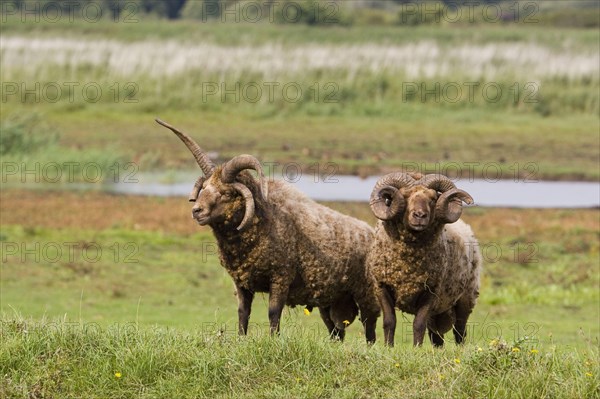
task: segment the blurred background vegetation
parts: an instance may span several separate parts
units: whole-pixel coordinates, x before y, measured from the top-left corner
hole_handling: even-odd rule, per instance
[[[515,164],[537,163],[541,179],[596,180],[600,175],[597,165],[600,90],[598,42],[599,3],[595,1],[376,1],[171,1],[151,0],[11,1],[2,2],[0,76],[2,80],[3,126],[12,126],[4,148],[14,148],[16,128],[36,114],[59,134],[55,146],[38,146],[37,156],[55,149],[84,152],[109,148],[111,159],[98,160],[105,165],[123,157],[140,164],[141,169],[194,168],[185,149],[167,135],[156,133],[150,121],[157,116],[177,121],[222,160],[248,150],[268,162],[336,162],[341,174],[370,175],[398,169],[404,161],[443,165],[449,162],[498,162],[505,176],[512,177]],[[83,97],[96,89],[102,93],[97,100]],[[379,140],[365,140],[365,132],[377,132]],[[268,84],[278,84],[271,99]],[[475,95],[469,95],[469,85],[476,84]]]
[[[256,22],[267,20],[278,23],[294,23],[312,25],[334,24],[347,25],[431,25],[456,22],[456,17],[462,13],[472,12],[472,17],[460,19],[462,23],[470,24],[495,23],[537,23],[548,26],[589,28],[600,26],[598,13],[594,11],[598,5],[596,0],[542,0],[527,2],[500,0],[357,0],[350,1],[334,0],[267,0],[263,1],[241,0],[83,0],[75,2],[68,0],[4,0],[3,13],[10,14],[15,9],[39,10],[40,14],[46,11],[53,11],[59,6],[65,14],[87,8],[92,3],[95,9],[102,9],[104,17],[114,19],[130,17],[134,8],[136,16],[142,15],[149,18],[186,19],[195,19],[205,21],[213,19],[233,20],[231,10],[244,8],[247,19]],[[482,9],[486,9],[485,13],[477,12]]]

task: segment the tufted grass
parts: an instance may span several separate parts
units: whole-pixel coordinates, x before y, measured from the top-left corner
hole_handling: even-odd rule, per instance
[[[247,337],[243,339],[163,328],[141,328],[132,324],[123,329],[118,326],[96,329],[62,321],[15,319],[3,318],[1,331],[3,344],[0,350],[0,371],[3,382],[0,391],[4,397],[119,398],[208,398],[225,397],[238,398],[325,397],[358,398],[381,397],[430,398],[448,397],[459,398],[482,397],[506,398],[515,397],[598,398],[599,381],[598,352],[592,345],[582,349],[550,346],[533,346],[517,342],[494,341],[480,345],[450,346],[442,350],[434,350],[429,347],[418,349],[399,347],[389,349],[378,344],[370,348],[354,339],[339,345],[322,338],[283,334],[278,337]]]
[[[421,350],[411,349],[411,316],[399,314],[395,349],[385,349],[380,342],[368,349],[357,323],[349,326],[347,343],[331,343],[316,311],[306,317],[300,306],[284,310],[281,337],[269,338],[265,295],[256,295],[248,338],[237,339],[236,304],[231,281],[218,262],[211,233],[189,221],[189,203],[179,198],[127,197],[90,192],[78,193],[44,191],[3,190],[0,196],[2,224],[0,282],[0,373],[2,397],[118,398],[215,397],[499,397],[597,398],[599,385],[598,352],[598,210],[538,210],[468,209],[464,217],[473,227],[481,243],[498,245],[503,254],[486,258],[480,300],[469,322],[467,345],[459,349],[451,342],[442,350],[432,350],[428,342]],[[373,223],[367,204],[329,203],[333,207]],[[376,329],[381,340],[381,318]]]

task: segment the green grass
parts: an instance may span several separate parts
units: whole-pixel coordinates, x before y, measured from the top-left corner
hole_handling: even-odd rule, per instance
[[[542,118],[505,112],[488,113],[478,110],[449,111],[439,110],[423,113],[412,107],[399,109],[396,117],[368,117],[316,116],[308,118],[302,115],[257,117],[249,113],[198,113],[194,111],[155,110],[151,112],[131,112],[121,109],[104,110],[93,108],[70,112],[67,117],[61,113],[44,112],[44,119],[61,133],[59,143],[62,148],[72,148],[71,162],[83,159],[83,153],[115,148],[110,152],[124,162],[136,162],[140,172],[170,168],[195,170],[196,166],[187,149],[173,134],[155,123],[154,118],[158,116],[189,133],[208,151],[217,152],[217,162],[223,162],[240,153],[252,153],[263,162],[300,163],[307,174],[316,162],[323,171],[331,162],[334,174],[374,175],[400,169],[411,170],[418,169],[448,173],[460,172],[465,177],[485,177],[491,179],[528,179],[597,180],[600,176],[598,168],[600,139],[598,135],[598,117],[589,115],[578,115]],[[17,107],[5,105],[6,112],[17,112]],[[45,157],[50,160],[59,153]],[[70,158],[65,154],[60,159]]]
[[[216,257],[213,237],[207,229],[190,229],[189,210],[173,199],[63,193],[42,190],[12,192],[3,187],[0,241],[0,397],[13,398],[358,397],[496,397],[599,398],[598,339],[599,335],[598,212],[593,210],[537,211],[470,209],[464,213],[482,244],[498,245],[503,254],[486,258],[479,302],[470,320],[468,342],[463,348],[450,343],[442,350],[411,348],[411,315],[400,315],[395,348],[367,347],[357,322],[350,326],[346,343],[330,343],[317,312],[305,317],[301,307],[284,309],[281,337],[268,338],[266,295],[256,295],[248,338],[238,338],[236,301],[232,283]],[[240,153],[252,153],[264,162],[297,162],[309,170],[316,161],[322,170],[332,163],[336,172],[366,175],[401,169],[456,170],[482,177],[597,180],[599,156],[598,78],[542,80],[538,103],[446,103],[402,101],[398,89],[403,77],[365,74],[351,78],[336,71],[318,71],[280,79],[297,79],[305,89],[315,81],[340,84],[340,102],[330,104],[309,102],[265,104],[202,102],[197,84],[219,76],[190,74],[161,80],[110,75],[105,68],[78,67],[67,72],[48,65],[33,76],[13,67],[2,70],[2,82],[97,81],[108,94],[113,81],[138,83],[138,103],[113,102],[108,96],[97,102],[2,101],[2,161],[46,164],[72,162],[102,164],[106,172],[116,162],[135,162],[141,171],[196,168],[186,148],[170,133],[154,123],[156,115],[187,131],[221,162]],[[577,54],[597,54],[599,31],[516,26],[506,27],[310,27],[263,24],[199,24],[193,21],[124,23],[23,23],[11,18],[2,23],[2,36],[108,39],[129,43],[145,40],[205,41],[223,46],[263,45],[275,42],[281,45],[436,42],[448,49],[463,43],[488,44],[535,43],[558,53],[566,49]],[[7,130],[5,123],[38,112],[45,126]],[[365,204],[328,204],[372,223],[374,219]],[[470,78],[467,72],[442,81]],[[510,86],[512,77],[507,75],[499,82]],[[248,82],[256,76],[230,77]],[[56,139],[46,140],[48,132],[57,132]],[[376,330],[381,339],[381,319]]]
[[[488,397],[501,398],[523,397],[580,398],[598,398],[599,383],[598,350],[592,346],[577,350],[502,341],[481,345],[450,346],[442,350],[397,348],[389,349],[379,345],[369,348],[361,342],[332,343],[325,339],[285,333],[273,339],[265,336],[240,338],[161,328],[139,328],[134,324],[103,329],[47,320],[39,322],[19,319],[5,320],[1,321],[3,345],[0,350],[0,369],[3,381],[0,391],[4,397],[117,398],[201,398],[230,397],[234,398],[329,397],[352,398],[384,397],[427,398],[451,397],[456,398]]]
[[[225,330],[235,334],[237,319],[237,304],[231,279],[219,264],[213,237],[207,229],[193,234],[176,234],[165,231],[137,231],[124,225],[98,230],[74,228],[57,229],[2,225],[1,312],[8,318],[14,314],[53,320],[64,316],[71,321],[93,322],[103,326],[134,321],[144,326],[157,325],[194,329]],[[472,339],[480,344],[499,335],[515,341],[525,335],[535,335],[539,341],[573,345],[580,342],[579,331],[591,340],[597,340],[600,333],[598,325],[599,276],[596,269],[598,252],[597,229],[583,226],[555,227],[533,228],[514,235],[480,226],[492,211],[482,210],[472,216],[486,262],[479,303],[470,321]],[[285,308],[283,324],[326,334],[317,313],[306,317],[300,308]],[[267,332],[267,295],[258,294],[253,307],[251,330]],[[410,328],[412,317],[403,316],[397,333],[400,342],[411,343]],[[548,211],[535,219],[561,220],[560,212]],[[157,200],[143,203],[157,211],[167,205]],[[350,337],[360,337],[362,333],[357,325],[349,329]],[[356,215],[354,208],[341,207]]]
[[[55,183],[62,182],[101,182],[115,176],[115,169],[126,163],[120,151],[113,145],[109,145],[102,148],[93,148],[84,150],[80,147],[63,145],[59,144],[60,134],[38,115],[34,114],[16,114],[11,118],[4,119],[0,125],[2,136],[0,144],[0,154],[2,158],[2,183],[21,181],[27,181],[39,183],[43,181]]]
[[[225,45],[254,44],[263,44],[275,40],[284,44],[300,44],[309,42],[338,44],[343,43],[369,43],[373,42],[401,44],[423,39],[429,39],[454,45],[470,41],[481,43],[493,41],[512,43],[519,41],[530,40],[559,48],[564,41],[573,37],[577,39],[574,45],[595,48],[598,38],[598,33],[596,29],[551,28],[534,24],[506,26],[495,24],[467,26],[461,24],[442,26],[377,26],[347,27],[335,26],[315,27],[304,25],[283,25],[271,23],[226,23],[214,22],[202,23],[192,20],[168,21],[139,18],[137,22],[129,23],[103,20],[91,24],[79,18],[71,22],[64,18],[54,23],[36,22],[33,16],[23,19],[19,16],[8,16],[1,24],[3,34],[65,37],[106,38],[131,41],[146,39],[184,39],[191,42],[201,40]]]
[[[306,317],[300,307],[284,309],[281,337],[268,337],[267,296],[259,293],[255,300],[248,337],[238,339],[236,301],[231,280],[219,263],[212,235],[206,228],[192,228],[190,218],[172,218],[180,200],[85,194],[81,204],[71,200],[73,194],[27,192],[3,193],[0,281],[0,372],[2,397],[118,398],[211,397],[454,397],[496,397],[597,398],[600,381],[598,359],[599,316],[598,231],[596,210],[516,210],[468,209],[463,216],[474,228],[482,246],[497,245],[501,254],[486,252],[480,299],[468,324],[467,344],[461,348],[449,341],[443,350],[433,350],[428,342],[420,349],[412,349],[412,316],[398,313],[395,349],[384,348],[381,341],[381,318],[377,326],[378,344],[368,349],[358,323],[350,325],[345,343],[331,343],[316,311]],[[56,216],[32,215],[32,221],[14,224],[21,216],[37,212],[44,197],[56,203],[62,197],[65,209],[56,209]],[[373,222],[366,204],[329,204],[336,209]],[[125,216],[94,219],[88,212],[104,214],[115,206],[124,207]],[[4,201],[22,197],[22,206],[8,205]],[[43,227],[66,217],[62,228]],[[93,228],[100,221],[104,227]]]

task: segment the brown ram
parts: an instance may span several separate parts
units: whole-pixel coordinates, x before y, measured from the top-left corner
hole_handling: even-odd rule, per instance
[[[304,305],[309,308],[317,307],[331,335],[343,339],[346,326],[354,320],[359,310],[367,341],[375,342],[375,326],[379,311],[378,301],[366,275],[365,260],[373,238],[373,229],[365,223],[316,203],[283,181],[269,181],[264,178],[262,168],[258,160],[251,155],[240,155],[220,166],[215,166],[205,153],[189,136],[164,122],[156,121],[173,131],[189,148],[204,174],[196,182],[189,200],[195,202],[192,210],[193,217],[199,224],[210,226],[218,243],[221,263],[233,279],[238,298],[239,334],[246,334],[254,293],[269,292],[268,313],[271,333],[278,332],[283,305]],[[249,173],[247,168],[258,172],[258,181]]]
[[[464,191],[456,188],[452,181],[441,175],[411,175],[403,173],[391,173],[379,179],[374,188],[370,200],[371,209],[379,221],[376,228],[375,239],[367,261],[368,272],[373,280],[383,313],[385,343],[393,347],[396,322],[395,308],[414,315],[413,330],[413,345],[422,345],[426,328],[433,345],[443,346],[443,334],[453,328],[456,343],[462,343],[466,335],[466,323],[479,294],[479,278],[482,261],[477,242],[470,227],[459,219],[462,212],[462,202],[473,203],[471,196]]]

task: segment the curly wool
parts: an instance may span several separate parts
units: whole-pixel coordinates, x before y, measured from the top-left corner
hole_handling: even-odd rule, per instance
[[[333,307],[331,315],[337,328],[342,327],[354,318],[356,305],[348,302],[348,296],[352,297],[360,309],[362,318],[376,318],[379,314],[379,305],[370,281],[366,276],[365,261],[374,236],[373,229],[366,223],[316,203],[287,183],[280,181],[269,181],[269,198],[266,203],[260,195],[257,183],[250,176],[241,176],[245,185],[253,192],[256,204],[256,214],[247,228],[240,232],[235,230],[242,216],[243,206],[239,205],[240,213],[228,215],[226,223],[211,226],[218,241],[221,263],[237,285],[253,292],[269,292],[271,284],[289,287],[286,304],[290,306],[303,305],[310,307]]]
[[[449,317],[444,326],[438,326],[440,334],[446,332],[451,328],[453,315],[451,310],[459,300],[466,300],[470,309],[474,307],[479,294],[480,274],[482,260],[477,241],[470,227],[460,219],[454,223],[441,226],[428,233],[416,233],[406,230],[401,222],[379,222],[376,229],[376,237],[367,261],[368,272],[378,287],[385,286],[391,293],[397,309],[415,315],[420,305],[418,300],[426,293],[432,293],[431,312],[432,318],[446,313]],[[388,233],[389,229],[397,229],[398,239],[393,239]]]

